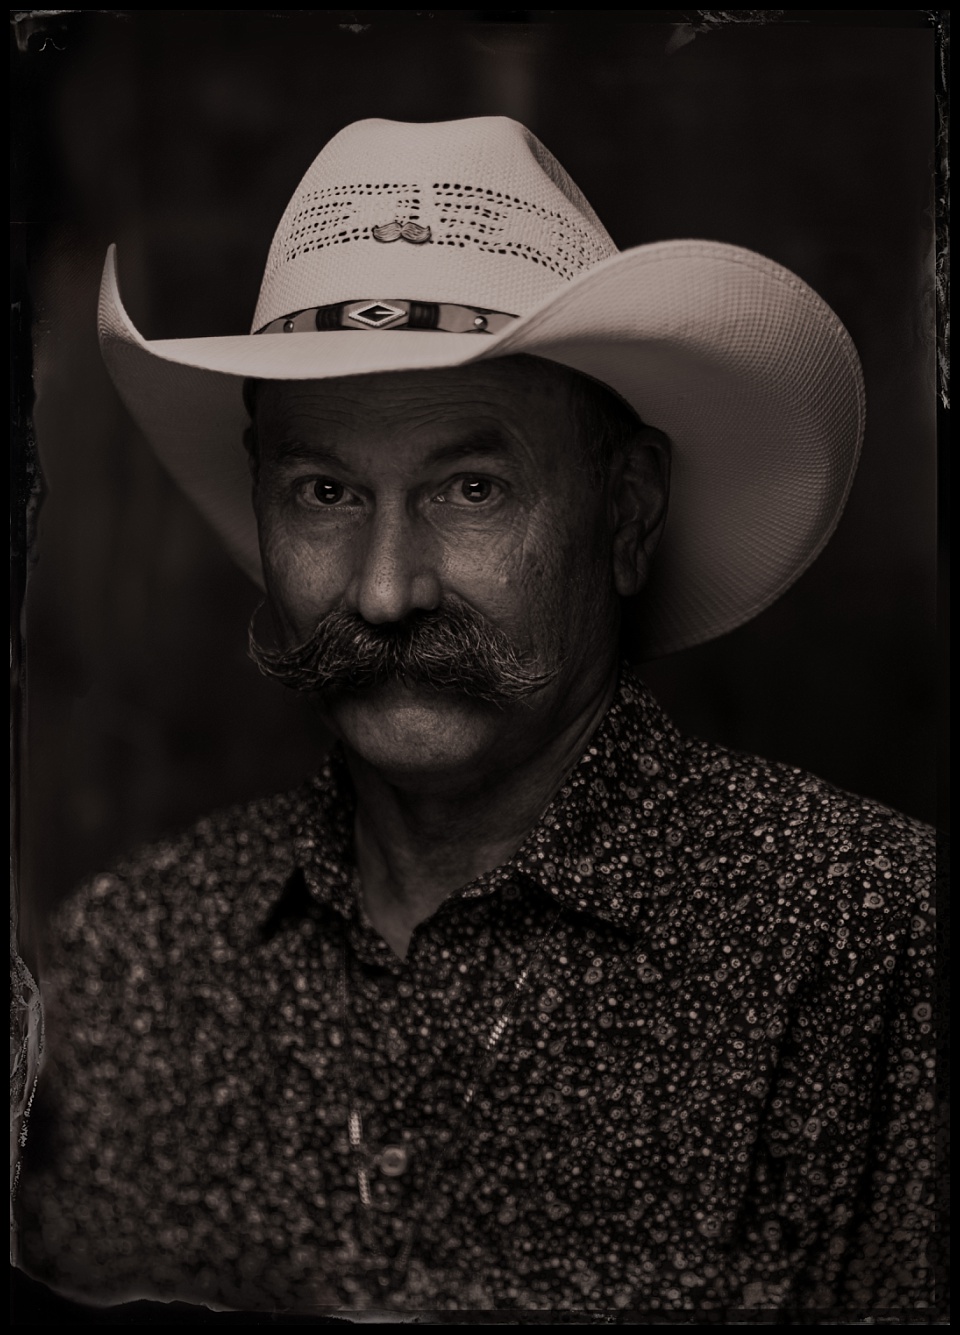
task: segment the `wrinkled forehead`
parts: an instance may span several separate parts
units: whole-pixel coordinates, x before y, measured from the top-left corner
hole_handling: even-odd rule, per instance
[[[572,373],[531,358],[507,358],[460,368],[382,374],[313,381],[261,382],[247,394],[262,451],[268,454],[294,440],[360,447],[389,445],[393,447],[430,452],[443,445],[468,439],[482,445],[486,453],[494,445],[509,453],[550,451],[555,458],[573,448],[577,433],[571,411]]]

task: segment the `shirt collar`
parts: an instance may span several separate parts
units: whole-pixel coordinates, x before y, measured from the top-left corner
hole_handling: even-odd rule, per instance
[[[656,885],[653,865],[664,848],[681,841],[674,805],[682,774],[682,740],[631,666],[622,666],[614,698],[580,759],[514,857],[461,890],[462,898],[479,898],[521,878],[536,885],[566,909],[589,914],[623,927],[633,924]],[[354,891],[353,817],[355,800],[345,761],[337,748],[310,787],[313,816],[297,836],[296,856],[311,895],[350,917],[356,910]]]
[[[564,907],[626,928],[634,923],[657,882],[651,867],[661,850],[680,839],[674,804],[682,772],[682,739],[633,669],[623,664],[615,697],[577,764],[511,862],[491,875],[518,873],[532,881]]]

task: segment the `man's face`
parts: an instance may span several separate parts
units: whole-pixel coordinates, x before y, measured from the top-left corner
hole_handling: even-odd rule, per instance
[[[534,753],[586,707],[609,679],[616,652],[618,600],[613,574],[611,489],[591,472],[565,376],[524,360],[506,359],[473,367],[313,382],[268,382],[258,395],[259,474],[255,494],[262,558],[270,602],[285,648],[304,643],[326,613],[349,611],[377,632],[407,623],[426,612],[464,605],[503,635],[527,666],[547,676],[549,682],[524,700],[493,704],[454,689],[439,690],[395,678],[377,685],[323,692],[318,702],[326,723],[358,757],[401,782],[479,780]]]

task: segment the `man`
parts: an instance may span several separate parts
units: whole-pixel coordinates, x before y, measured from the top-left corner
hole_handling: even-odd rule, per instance
[[[770,604],[814,558],[838,521],[860,449],[864,398],[857,356],[837,317],[793,275],[748,251],[702,242],[668,242],[620,254],[560,164],[521,125],[495,118],[428,125],[360,121],[328,143],[295,193],[274,238],[251,336],[145,343],[125,316],[109,255],[99,310],[104,356],[123,398],[165,462],[266,594],[276,644],[251,626],[251,652],[263,671],[310,696],[338,743],[322,773],[295,792],[216,815],[90,881],[61,916],[44,990],[52,1043],[25,1158],[21,1237],[25,1266],[67,1293],[111,1302],[142,1295],[251,1310],[551,1310],[855,1312],[931,1307],[930,831],[805,774],[678,736],[621,654],[660,655],[725,632]]]

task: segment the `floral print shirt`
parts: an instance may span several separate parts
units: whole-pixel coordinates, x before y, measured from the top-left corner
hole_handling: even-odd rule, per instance
[[[624,667],[615,700],[579,763],[514,858],[453,894],[415,931],[404,961],[373,931],[356,895],[352,851],[353,792],[341,757],[296,791],[225,811],[89,880],[59,914],[43,985],[49,1043],[27,1138],[18,1209],[22,1265],[66,1294],[107,1303],[150,1296],[249,1311],[619,1311],[623,1316],[761,1310],[838,1315],[934,1308],[932,989],[933,834],[927,827],[801,772],[679,736],[631,669]]]

